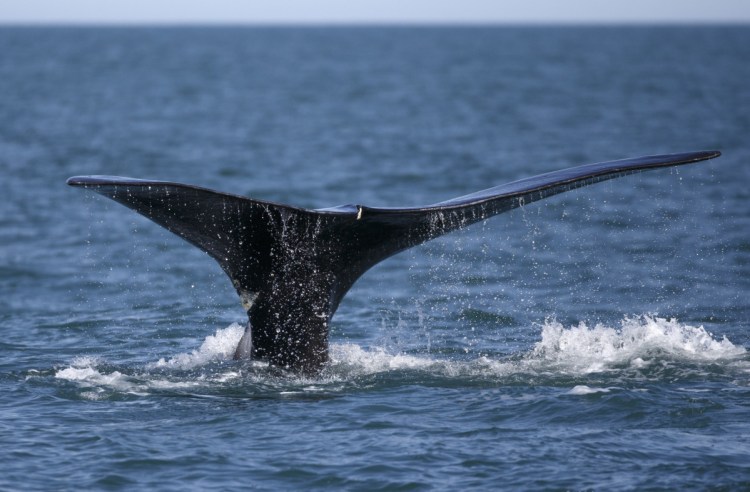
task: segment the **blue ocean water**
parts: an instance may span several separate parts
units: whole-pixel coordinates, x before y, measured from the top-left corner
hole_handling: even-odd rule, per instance
[[[399,490],[512,489],[744,489],[750,487],[750,89],[750,27],[651,27],[343,28],[0,28],[0,453],[0,490],[150,489],[154,490],[299,489]],[[319,377],[301,378],[271,370],[262,363],[230,360],[246,320],[233,288],[212,258],[114,202],[64,186],[71,175],[106,174],[180,181],[258,198],[314,208],[350,203],[392,207],[433,203],[524,177],[594,161],[700,149],[720,149],[722,158],[678,169],[649,172],[591,186],[538,202],[393,257],[368,272],[345,299],[331,324],[331,362]]]

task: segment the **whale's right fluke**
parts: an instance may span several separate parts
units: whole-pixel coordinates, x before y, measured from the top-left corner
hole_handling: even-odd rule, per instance
[[[646,170],[692,163],[720,156],[717,150],[645,157],[586,165],[548,173],[423,207],[381,208],[354,205],[312,210],[232,195],[184,184],[107,176],[82,176],[69,178],[68,184],[93,190],[133,209],[205,251],[218,262],[233,282],[249,317],[248,328],[237,350],[237,357],[253,356],[267,359],[276,365],[307,373],[317,372],[327,359],[328,323],[346,292],[365,271],[387,257],[441,235],[531,202],[586,185]]]

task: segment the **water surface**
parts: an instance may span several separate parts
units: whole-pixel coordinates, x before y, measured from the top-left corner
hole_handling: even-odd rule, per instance
[[[339,488],[357,490],[747,488],[750,484],[750,307],[750,191],[750,31],[746,28],[5,28],[0,28],[0,296],[0,489],[122,489],[187,490]],[[332,323],[331,362],[318,378],[298,378],[256,362],[230,360],[246,319],[230,283],[211,258],[114,202],[64,186],[69,175],[108,174],[186,182],[252,197],[316,208],[348,203],[395,207],[433,203],[534,174],[591,162],[697,149],[721,149],[724,157],[706,163],[636,175],[573,191],[508,213],[387,260],[367,273],[344,300]]]

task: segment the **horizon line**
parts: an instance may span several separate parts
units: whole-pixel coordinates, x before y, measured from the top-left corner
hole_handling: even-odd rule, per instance
[[[680,20],[676,19],[644,20],[557,20],[497,20],[493,21],[479,20],[440,21],[434,20],[399,20],[377,21],[349,20],[254,20],[250,21],[210,20],[131,20],[122,21],[100,20],[56,20],[52,21],[38,20],[0,20],[0,27],[158,27],[329,27],[495,27],[657,27],[661,26],[668,27],[750,27],[750,20],[725,19],[721,20]]]

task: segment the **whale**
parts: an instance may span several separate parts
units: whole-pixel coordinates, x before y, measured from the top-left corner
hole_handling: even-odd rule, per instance
[[[639,157],[584,165],[546,173],[425,206],[409,207],[373,207],[357,204],[311,209],[224,193],[201,187],[175,182],[98,175],[70,177],[67,185],[94,191],[130,208],[204,251],[217,262],[230,279],[248,316],[246,328],[234,354],[235,359],[260,359],[291,372],[314,375],[320,372],[328,360],[329,327],[333,316],[346,293],[366,271],[386,258],[440,236],[536,201],[577,188],[639,172],[695,163],[718,157],[720,151],[699,151]]]

